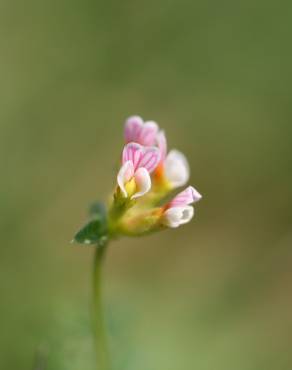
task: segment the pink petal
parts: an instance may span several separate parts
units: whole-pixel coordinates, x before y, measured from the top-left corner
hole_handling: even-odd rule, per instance
[[[150,173],[151,173],[155,170],[159,163],[161,158],[160,152],[158,148],[152,147],[146,147],[148,148],[144,148],[142,156],[138,165],[139,168],[144,168]]]
[[[140,144],[144,146],[154,146],[156,142],[156,139],[159,128],[157,124],[153,121],[148,121],[144,123],[142,118],[138,116],[133,116],[128,118],[125,124],[125,139],[126,143],[134,142]]]
[[[156,142],[156,140],[157,134],[159,129],[157,123],[156,123],[153,121],[147,121],[149,122],[145,122],[139,135],[137,142],[142,145],[145,146],[154,146]]]
[[[134,168],[135,172],[138,168],[144,168],[150,173],[154,171],[158,164],[160,160],[160,152],[158,148],[152,147],[143,147],[136,143],[130,143],[125,146],[123,153],[123,163],[130,161],[133,163]]]
[[[199,201],[202,197],[196,189],[191,186],[189,186],[189,187],[177,195],[169,204],[169,208],[176,207],[183,207]]]
[[[138,116],[133,116],[128,118],[125,124],[125,139],[126,143],[133,142],[138,142],[140,136],[144,125],[142,118]]]
[[[133,163],[134,169],[136,171],[143,156],[144,150],[144,149],[140,144],[134,143],[130,143],[126,145],[123,151],[123,155],[122,158],[123,163],[130,161]]]
[[[167,155],[167,141],[166,136],[164,131],[160,131],[157,136],[157,144],[161,154],[161,160],[163,160],[164,161]]]

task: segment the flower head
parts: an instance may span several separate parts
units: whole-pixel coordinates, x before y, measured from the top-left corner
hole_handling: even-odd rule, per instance
[[[161,202],[174,189],[185,185],[189,179],[190,171],[187,159],[182,153],[175,149],[168,152],[166,135],[153,120],[144,122],[140,116],[132,116],[126,120],[124,135],[126,144],[123,150],[121,167],[117,176],[117,186],[112,196],[108,211],[99,205],[93,208],[90,222],[83,227],[76,235],[74,240],[84,244],[97,244],[102,247],[110,239],[121,235],[138,236],[168,228],[176,228],[189,222],[194,217],[194,209],[192,204],[199,201],[202,197],[194,188],[190,186],[176,196],[164,206],[160,206]]]
[[[122,165],[117,178],[118,184],[125,198],[137,199],[147,193],[151,188],[151,179],[150,175],[156,168],[160,160],[160,153],[158,149],[154,147],[144,147],[136,143],[130,143],[124,147],[122,158]]]

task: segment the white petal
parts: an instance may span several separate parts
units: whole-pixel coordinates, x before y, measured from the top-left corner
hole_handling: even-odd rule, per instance
[[[193,218],[194,214],[194,208],[191,206],[187,206],[185,207],[174,207],[167,210],[164,214],[163,219],[162,221],[164,225],[172,228],[176,228],[183,224],[187,223]]]
[[[189,223],[192,219],[194,216],[194,208],[191,206],[185,206],[182,212],[181,225],[184,224]]]
[[[173,151],[170,151],[165,161],[165,174],[167,178],[174,188],[175,187],[179,187],[184,185],[188,182],[190,174],[190,171],[188,162],[185,156],[180,152],[176,150],[171,150]]]
[[[151,190],[151,180],[149,172],[144,168],[140,168],[135,172],[134,176],[137,188],[137,192],[132,196],[132,199],[135,199],[140,197],[144,195]]]
[[[129,196],[128,195],[127,192],[125,188],[125,184],[134,176],[134,167],[132,161],[128,161],[124,163],[119,172],[117,177],[117,181],[120,188],[125,197]]]

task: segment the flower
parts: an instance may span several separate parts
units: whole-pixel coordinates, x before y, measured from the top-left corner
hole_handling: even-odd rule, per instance
[[[125,125],[125,139],[126,143],[134,142],[144,146],[156,146],[156,139],[159,129],[157,123],[153,121],[148,121],[144,122],[142,118],[138,116],[132,116],[127,119]]]
[[[117,177],[117,182],[122,193],[125,198],[136,199],[146,194],[151,188],[151,179],[150,175],[156,168],[160,160],[160,150],[154,147],[143,147],[142,145],[135,143],[129,143],[124,147],[122,158],[122,166]]]
[[[187,223],[193,218],[194,214],[194,208],[190,204],[197,202],[202,198],[201,194],[197,190],[191,186],[189,187],[177,195],[173,200],[168,203],[162,216],[162,224],[172,228],[176,228],[183,224]]]
[[[190,174],[189,164],[183,153],[175,149],[167,153],[167,142],[164,130],[160,130],[158,124],[153,121],[148,121],[144,122],[142,118],[138,116],[132,116],[127,119],[125,125],[125,143],[134,142],[147,147],[157,146],[159,148],[161,155],[161,160],[159,165],[155,172],[154,177],[156,184],[160,187],[172,189],[183,186],[188,182]]]
[[[132,116],[126,120],[124,136],[126,142],[122,155],[122,164],[117,176],[117,186],[114,191],[108,207],[96,202],[90,211],[90,220],[75,236],[74,240],[83,244],[95,244],[100,247],[104,247],[108,241],[123,235],[132,236],[138,236],[145,235],[169,228],[176,228],[189,222],[194,217],[194,209],[192,204],[199,201],[202,197],[197,190],[190,186],[176,196],[165,205],[161,206],[162,201],[166,198],[173,189],[185,185],[189,179],[190,169],[186,157],[179,151],[175,149],[168,152],[165,134],[154,121],[144,121],[140,116]]]
[[[183,186],[188,182],[190,175],[190,170],[188,162],[184,154],[179,151],[175,149],[171,150],[167,155],[167,142],[166,137],[164,131],[160,131],[157,136],[157,144],[161,154],[161,162],[156,172],[155,173],[155,177],[158,183],[165,182],[171,189]]]
[[[125,216],[120,224],[120,232],[125,235],[132,236],[138,236],[165,229],[166,227],[175,228],[187,223],[194,217],[194,209],[191,204],[199,201],[202,197],[197,190],[190,186],[179,194],[172,200],[164,206],[152,208],[143,208],[138,212],[130,213],[130,216]]]

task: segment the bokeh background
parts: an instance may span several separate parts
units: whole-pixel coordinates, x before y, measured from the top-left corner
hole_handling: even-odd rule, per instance
[[[47,355],[46,370],[93,370],[89,317],[93,248],[69,245],[73,235],[85,219],[87,207],[94,200],[106,200],[114,184],[118,160],[123,144],[122,133],[125,117],[134,114],[157,120],[168,134],[170,147],[175,147],[187,153],[192,169],[192,182],[205,198],[197,205],[195,221],[175,231],[169,231],[141,239],[123,239],[112,244],[106,259],[104,292],[115,370],[292,370],[292,298],[291,293],[292,271],[292,193],[292,125],[291,87],[292,83],[291,18],[292,4],[288,1],[241,0],[220,2],[201,0],[124,1],[62,0],[38,1],[2,0],[0,6],[1,81],[0,138],[1,187],[0,310],[0,369],[32,369],[36,352]]]

